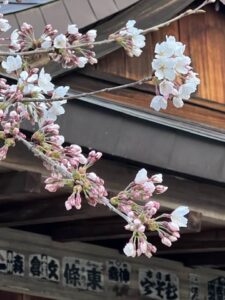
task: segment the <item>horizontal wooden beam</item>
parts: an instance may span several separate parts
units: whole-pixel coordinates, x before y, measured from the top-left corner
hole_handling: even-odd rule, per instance
[[[84,203],[81,209],[79,210],[74,209],[70,211],[67,211],[64,204],[68,196],[69,195],[64,195],[58,196],[50,195],[52,196],[47,198],[20,202],[15,203],[10,201],[1,205],[0,206],[0,227],[15,227],[36,224],[46,224],[60,222],[66,222],[74,220],[78,220],[82,219],[91,218],[105,217],[113,215],[111,211],[102,205],[96,208]]]
[[[13,170],[25,170],[29,173],[17,172],[19,173],[2,174],[2,187],[3,197],[0,196],[0,226],[19,226],[33,224],[64,222],[84,218],[101,217],[113,215],[105,208],[93,208],[86,205],[83,210],[79,211],[65,212],[64,203],[68,195],[62,191],[60,195],[44,192],[43,179],[38,178],[41,175],[32,172],[37,171],[46,176],[46,173],[41,162],[32,156],[27,149],[19,143],[9,154],[8,159],[0,164]],[[196,227],[194,231],[204,228],[206,222],[216,226],[225,226],[225,205],[224,201],[225,187],[193,178],[189,179],[175,175],[164,174],[164,184],[170,188],[166,192],[153,198],[160,202],[163,210],[172,210],[180,205],[186,205],[197,214],[192,221],[192,226]],[[136,166],[129,162],[107,158],[103,158],[95,166],[94,171],[105,180],[105,185],[109,192],[113,194],[122,190],[132,181],[140,167]],[[28,195],[20,198],[21,204],[14,205],[13,202],[18,201],[19,194],[19,190],[18,182],[23,182],[22,187]],[[162,171],[153,167],[148,167],[149,174],[158,173]],[[3,198],[11,194],[13,189],[17,189],[14,197],[8,197],[7,206]],[[42,190],[38,195],[39,199],[35,198],[35,193],[28,192],[37,190]],[[118,181],[118,174],[121,175]]]
[[[183,262],[185,266],[192,267],[204,266],[205,267],[220,268],[224,270],[225,270],[225,259],[224,261],[225,254],[225,250],[221,251],[213,251],[209,249],[210,250],[206,252],[196,253],[184,253],[178,254],[180,253],[172,254],[174,253],[169,253],[166,255],[159,255],[160,258],[164,258],[177,261]]]
[[[8,171],[10,172],[2,173],[0,175],[0,201],[3,200],[13,199],[13,201],[19,201],[17,200],[22,199],[24,200],[25,197],[31,197],[31,195],[38,194],[43,190],[42,179],[42,178],[41,174],[33,172],[25,171]]]
[[[60,224],[54,224],[51,228],[51,236],[56,240],[64,242],[77,241],[84,241],[86,242],[93,241],[110,240],[129,239],[131,235],[131,232],[125,229],[126,222],[118,216],[114,216],[106,218],[99,218],[82,220]],[[194,228],[190,227],[185,230],[181,230],[182,234],[185,234],[185,240],[188,245],[192,239],[192,237],[196,236],[199,231]],[[149,232],[148,234],[151,238],[159,235],[158,234]],[[179,246],[181,244],[175,243]],[[196,242],[199,243],[198,239]],[[92,229],[90,232],[90,228]]]

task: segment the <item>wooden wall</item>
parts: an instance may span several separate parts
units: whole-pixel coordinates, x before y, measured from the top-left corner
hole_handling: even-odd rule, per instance
[[[43,298],[32,296],[26,295],[15,293],[8,292],[2,291],[0,291],[0,299],[3,300],[48,300],[47,298]]]
[[[154,50],[154,45],[158,42],[164,40],[166,34],[169,35],[174,35],[178,39],[186,44],[186,54],[191,56],[193,63],[194,70],[199,73],[201,80],[201,84],[197,95],[203,98],[225,104],[225,30],[225,12],[223,11],[216,12],[213,5],[206,9],[206,14],[201,14],[189,16],[159,31],[147,36],[147,44],[141,57],[142,58],[129,58],[121,49],[107,56],[100,61],[96,68],[99,70],[120,76],[124,76],[131,79],[139,79],[151,72],[150,62],[152,61]]]

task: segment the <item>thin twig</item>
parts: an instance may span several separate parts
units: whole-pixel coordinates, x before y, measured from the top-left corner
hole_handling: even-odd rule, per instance
[[[147,29],[143,30],[143,33],[146,34],[150,32],[156,31],[163,27],[168,26],[173,22],[174,22],[184,17],[195,14],[200,13],[205,13],[205,11],[200,9],[201,8],[206,5],[208,4],[208,2],[203,5],[202,3],[199,7],[198,7],[195,9],[190,9],[171,19],[170,20],[160,24]]]
[[[129,217],[128,217],[113,206],[110,202],[108,198],[104,197],[102,199],[101,197],[101,202],[105,205],[111,210],[122,217],[127,223],[131,223],[131,221]]]
[[[181,19],[184,17],[195,14],[201,13],[205,13],[205,10],[202,10],[203,7],[207,5],[216,2],[213,0],[205,0],[204,2],[194,9],[190,9],[169,20],[160,24],[147,29],[143,30],[143,33],[146,34],[153,31],[156,31],[163,27],[168,26],[172,23]]]
[[[35,147],[32,143],[27,141],[27,140],[20,136],[17,136],[17,140],[21,141],[35,156],[39,158],[50,166],[56,171],[57,171],[61,174],[66,178],[71,179],[73,179],[73,177],[71,173],[66,170],[66,168],[60,165],[47,156],[42,152]]]
[[[70,179],[73,179],[73,177],[71,173],[66,170],[66,168],[60,165],[47,156],[36,148],[33,144],[22,137],[21,136],[17,136],[17,140],[21,141],[35,156],[39,158],[43,161],[47,163],[49,165],[56,171],[63,175],[63,177]],[[99,199],[99,203],[104,205],[108,207],[111,210],[123,218],[126,222],[130,223],[131,221],[129,217],[128,217],[117,209],[111,204],[109,199],[105,197]]]
[[[143,84],[145,82],[152,80],[152,76],[148,76],[140,80],[129,83],[122,85],[117,86],[115,87],[105,88],[98,90],[95,91],[82,93],[73,95],[73,96],[62,97],[54,99],[46,99],[48,98],[43,99],[35,98],[25,98],[20,102],[26,102],[24,103],[31,102],[52,102],[66,100],[72,100],[81,98],[87,96],[89,96],[105,92],[109,92],[113,91],[130,87]],[[0,102],[4,102],[4,99],[0,99]]]
[[[144,34],[158,30],[163,27],[169,25],[173,22],[190,15],[200,13],[204,13],[205,11],[200,9],[210,3],[212,3],[212,0],[206,0],[200,5],[196,8],[194,9],[190,9],[171,19],[158,25],[148,28],[144,30],[143,31]],[[0,56],[6,56],[10,55],[17,56],[15,55],[25,56],[38,54],[49,53],[56,51],[54,47],[49,47],[51,48],[43,49],[37,49],[28,51],[14,52],[4,51],[0,51]],[[111,38],[112,39],[105,39],[101,41],[97,41],[92,43],[89,42],[76,45],[67,47],[66,49],[73,49],[92,46],[97,46],[114,42],[116,42],[116,40]]]

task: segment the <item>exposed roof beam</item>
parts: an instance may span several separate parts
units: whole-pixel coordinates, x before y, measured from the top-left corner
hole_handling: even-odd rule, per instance
[[[94,241],[107,240],[122,239],[126,238],[129,239],[131,235],[131,232],[124,229],[126,222],[117,216],[112,216],[114,217],[102,218],[88,219],[62,224],[56,224],[50,228],[50,233],[54,240],[65,242],[72,241],[83,241],[87,242]],[[151,238],[157,235],[156,233],[149,233],[148,234]],[[182,232],[186,233],[194,230],[191,228]]]
[[[163,183],[169,187],[167,192],[156,197],[155,200],[160,201],[163,210],[169,210],[173,209],[180,205],[188,205],[192,211],[202,215],[202,223],[207,222],[221,226],[225,225],[225,205],[224,201],[225,187],[215,185],[212,183],[206,183],[165,174]],[[30,221],[33,224],[50,223],[73,220],[79,217],[79,212],[73,210],[72,216],[65,211],[64,204],[67,196],[65,190],[63,195],[54,195],[50,193],[46,193],[42,195],[42,200],[32,201],[32,196],[30,193],[28,201],[21,201],[21,205],[14,206],[12,196],[10,199],[11,206],[3,208],[0,200],[0,226],[6,225],[11,226],[29,224]],[[138,167],[125,162],[108,159],[101,159],[95,166],[94,170],[100,177],[104,178],[106,187],[110,193],[117,193],[126,187],[128,183],[132,181],[138,169]],[[2,164],[7,164],[13,168],[24,168],[24,170],[39,170],[43,173],[42,163],[38,160],[34,159],[28,151],[19,145],[13,149],[8,159]],[[88,210],[93,211],[93,215],[97,214],[98,209],[86,207],[88,215]],[[100,216],[108,215],[106,209],[103,210]],[[44,187],[42,179],[38,185]],[[149,174],[156,173],[151,169],[149,169]],[[194,226],[201,227],[198,221]],[[200,220],[200,215],[197,215],[197,220]],[[118,174],[120,174],[120,180],[118,180]],[[25,215],[24,209],[28,210]],[[20,210],[20,214],[16,213]]]
[[[42,181],[41,174],[32,172],[24,171],[20,172],[16,171],[11,171],[6,173],[0,174],[0,200],[5,200],[14,198],[14,202],[20,199],[24,199],[24,197],[30,197],[35,193],[40,194],[40,193],[42,189]]]

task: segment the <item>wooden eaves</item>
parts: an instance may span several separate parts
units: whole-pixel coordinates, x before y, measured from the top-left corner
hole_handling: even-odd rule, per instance
[[[134,177],[136,172],[141,166],[145,166],[150,173],[163,171],[165,175],[165,184],[169,186],[168,192],[159,198],[162,205],[162,211],[170,210],[181,204],[190,205],[193,217],[192,228],[185,234],[185,238],[175,245],[171,253],[166,248],[159,250],[166,255],[192,253],[193,262],[195,253],[203,252],[224,255],[225,251],[224,247],[225,207],[224,201],[225,191],[225,176],[224,127],[219,128],[213,123],[209,126],[186,120],[181,117],[154,113],[135,107],[127,107],[126,103],[122,103],[118,100],[122,97],[129,97],[133,92],[136,96],[150,101],[152,94],[150,90],[127,89],[118,93],[86,97],[80,100],[76,100],[76,94],[81,90],[90,89],[92,80],[89,76],[75,73],[71,76],[60,72],[58,66],[49,64],[48,68],[52,70],[58,84],[71,84],[75,98],[66,105],[66,114],[58,119],[62,134],[66,137],[66,142],[79,144],[86,149],[94,148],[103,152],[105,158],[96,165],[95,171],[106,180],[106,185],[110,193],[115,194],[124,187]],[[3,192],[0,202],[0,226],[17,227],[21,229],[45,233],[51,235],[54,239],[62,241],[81,240],[79,241],[108,240],[113,244],[117,240],[117,245],[127,237],[127,232],[120,230],[124,223],[103,207],[95,209],[85,205],[81,211],[65,212],[64,205],[68,190],[55,195],[44,192],[42,187],[46,173],[38,160],[34,158],[19,144],[10,154],[6,161],[1,162],[1,181]],[[100,32],[99,38],[104,38],[103,32],[111,31],[114,23],[113,30],[119,28],[129,19],[136,18],[140,27],[144,28],[169,19],[194,1],[181,1],[151,0],[152,6],[149,6],[149,0],[142,0],[129,8],[97,24],[96,27]],[[215,106],[212,120],[216,120],[222,123],[222,108]],[[97,54],[100,58],[118,47],[114,45],[110,48],[97,48]],[[44,10],[46,5],[33,9],[33,20],[39,20],[39,15],[43,19],[43,14],[34,10]],[[217,267],[222,265],[221,260],[217,260],[213,262]],[[30,13],[30,9],[21,17],[20,22]],[[111,85],[116,83],[105,80],[103,85]],[[102,87],[102,78],[98,77],[98,87]],[[204,231],[204,236],[199,240],[199,231]],[[51,5],[60,5],[61,1],[54,1]],[[20,178],[20,188],[17,183],[16,178]],[[195,105],[202,106],[195,98]],[[206,256],[202,264],[207,264]],[[7,184],[14,188],[7,189]],[[80,84],[86,82],[86,87]],[[90,233],[90,228],[96,229]],[[112,101],[112,97],[119,101]],[[195,224],[195,215],[198,220]],[[217,243],[213,242],[218,237]]]

